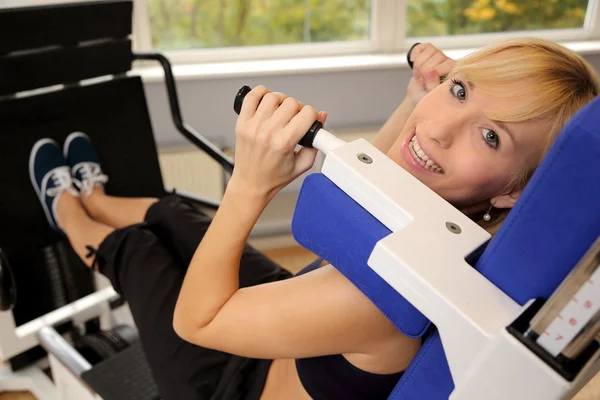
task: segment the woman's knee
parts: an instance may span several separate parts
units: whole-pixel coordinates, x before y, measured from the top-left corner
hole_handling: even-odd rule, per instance
[[[164,264],[165,260],[172,260],[172,258],[161,244],[159,240],[145,224],[138,224],[113,231],[102,243],[97,250],[96,258],[96,262],[99,272],[106,276],[111,282],[116,291],[123,295],[123,282],[129,274],[134,273],[145,265],[157,262]]]

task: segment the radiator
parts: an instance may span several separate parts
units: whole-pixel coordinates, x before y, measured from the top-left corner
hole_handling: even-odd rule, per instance
[[[159,154],[159,161],[165,186],[177,189],[213,200],[221,200],[224,189],[224,172],[221,166],[205,153],[193,147],[181,147],[177,148],[160,149]]]

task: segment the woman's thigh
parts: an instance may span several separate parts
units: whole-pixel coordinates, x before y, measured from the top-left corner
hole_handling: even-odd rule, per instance
[[[161,394],[166,399],[209,399],[217,388],[231,355],[190,344],[178,337],[173,328],[173,313],[184,276],[183,270],[152,232],[142,225],[138,225],[115,231],[100,246],[97,254],[99,271],[108,277],[115,288],[127,301],[139,333],[139,337],[151,370]]]
[[[150,207],[145,219],[148,226],[170,252],[178,259],[186,271],[195,251],[211,223],[211,218],[189,203],[183,200],[178,195],[169,195]],[[240,286],[245,287],[292,277],[291,273],[249,245],[245,246],[240,265]]]
[[[151,207],[144,223],[115,231],[102,243],[97,252],[99,271],[108,277],[117,291],[127,300],[139,333],[140,339],[156,382],[164,399],[210,399],[218,387],[223,388],[222,380],[224,372],[238,368],[239,357],[190,344],[177,336],[172,327],[174,309],[189,261],[210,223],[210,218],[177,199],[162,200]],[[242,257],[240,268],[240,286],[248,286],[289,278],[291,274],[248,245]],[[202,295],[198,294],[198,301],[202,301]]]

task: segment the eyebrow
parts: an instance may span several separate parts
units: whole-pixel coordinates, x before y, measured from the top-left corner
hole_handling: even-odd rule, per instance
[[[508,134],[514,144],[515,142],[516,144],[515,137],[512,132],[505,123],[501,122],[503,121],[491,120]],[[467,83],[471,91],[475,88],[475,84],[469,80],[467,80]]]
[[[505,123],[500,121],[492,120],[497,125],[508,134],[513,142],[514,143],[516,143],[515,138],[513,134]]]

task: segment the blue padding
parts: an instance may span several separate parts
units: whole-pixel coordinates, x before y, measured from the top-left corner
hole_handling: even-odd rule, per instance
[[[532,178],[513,210],[476,265],[477,269],[521,305],[535,297],[548,298],[556,289],[600,234],[600,212],[599,208],[600,190],[600,98],[596,98],[569,121]],[[431,337],[430,347],[421,349],[411,366],[411,373],[403,376],[390,398],[406,400],[410,399],[447,400],[453,389],[450,374],[439,336]]]
[[[436,330],[426,338],[417,356],[403,375],[388,399],[417,400],[429,400],[442,399],[447,400],[454,387],[447,361],[440,338],[439,334]],[[441,397],[440,394],[445,394],[447,397]]]
[[[395,325],[399,330],[408,336],[417,337],[424,333],[429,323],[425,317],[367,265],[368,259],[376,243],[392,232],[388,229],[336,186],[327,178],[320,174],[312,174],[305,179],[297,203],[292,223],[292,230],[295,240],[301,245],[329,262],[365,294]]]

